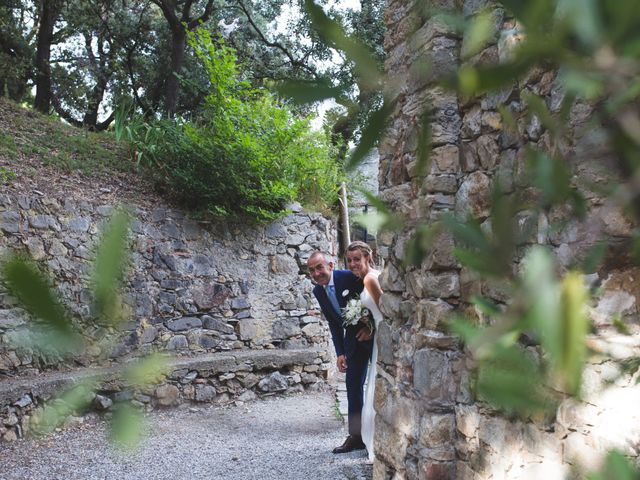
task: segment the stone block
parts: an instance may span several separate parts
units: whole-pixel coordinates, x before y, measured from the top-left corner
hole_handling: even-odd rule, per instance
[[[231,302],[231,308],[238,310],[243,309],[247,309],[251,307],[251,305],[247,299],[245,298],[233,298]]]
[[[143,329],[140,335],[140,341],[142,344],[151,343],[155,340],[158,334],[158,331],[156,327],[152,326],[147,326],[147,327]]]
[[[28,217],[29,224],[32,228],[40,230],[44,230],[49,228],[55,220],[52,216],[46,215],[32,215]]]
[[[259,334],[259,325],[256,319],[246,318],[248,319],[243,319],[238,322],[238,332],[240,340],[252,340],[257,338]]]
[[[188,347],[188,342],[186,336],[182,335],[178,335],[171,337],[167,345],[167,350],[177,350],[184,349]]]
[[[208,310],[214,307],[222,305],[232,293],[230,289],[223,285],[208,283],[205,284],[192,289],[192,293],[193,299],[197,307],[201,310]]]
[[[430,460],[420,460],[419,465],[419,480],[457,480],[455,463],[451,462],[442,462]]]
[[[462,134],[464,138],[473,138],[479,136],[481,132],[482,111],[479,105],[475,105],[465,114],[462,120]]]
[[[483,169],[488,170],[492,170],[498,162],[500,154],[498,145],[493,135],[482,135],[476,140],[478,160]]]
[[[376,334],[376,340],[378,348],[378,361],[385,364],[390,365],[394,363],[394,351],[395,351],[391,327],[386,322],[382,322],[378,327]]]
[[[174,319],[167,321],[167,327],[172,331],[183,331],[195,328],[202,328],[202,319],[195,317],[182,317],[180,318]]]
[[[478,170],[480,164],[477,151],[477,143],[472,141],[464,141],[461,143],[460,154],[460,162],[461,168],[463,172],[467,173]]]
[[[460,285],[459,274],[456,272],[447,272],[435,273],[429,272],[423,273],[417,272],[413,272],[407,275],[408,289],[412,294],[419,298],[435,297],[436,298],[444,298],[459,297],[460,293]]]
[[[195,400],[198,402],[212,402],[215,398],[217,393],[215,387],[208,385],[197,385],[195,388]]]
[[[449,304],[441,299],[437,299],[435,300],[420,300],[416,307],[416,315],[417,325],[423,328],[433,330],[443,329],[449,317],[453,311],[453,307]]]
[[[448,354],[439,350],[429,349],[423,349],[417,351],[414,356],[413,365],[413,380],[414,386],[421,396],[442,404],[447,404],[452,403],[455,398],[457,387],[457,382],[452,370],[452,357]]]
[[[431,174],[454,174],[460,172],[460,155],[458,147],[454,145],[443,145],[445,146],[433,148],[431,155]]]
[[[279,392],[287,390],[289,386],[287,378],[280,373],[276,371],[267,377],[263,378],[258,384],[259,389],[264,392]]]
[[[455,438],[455,423],[456,417],[452,414],[429,414],[421,418],[420,422],[418,442],[422,445],[431,449],[451,446]]]
[[[11,309],[0,309],[0,328],[13,329],[17,327],[21,326],[25,324],[28,317],[26,313],[22,309],[15,308]]]
[[[202,315],[201,319],[203,323],[203,328],[216,331],[228,335],[236,333],[234,327],[228,324],[224,319],[216,317],[212,317],[208,315]]]
[[[291,317],[289,318],[279,319],[274,322],[272,329],[272,337],[275,339],[284,339],[296,336],[301,334],[300,322],[297,317]]]
[[[456,193],[458,186],[456,175],[431,174],[426,177],[422,185],[422,193],[443,193],[452,194]]]
[[[69,220],[67,224],[68,229],[73,232],[88,232],[92,222],[91,217],[80,216],[78,217],[74,217]]]
[[[455,405],[456,426],[457,430],[463,435],[468,438],[476,437],[480,423],[480,414],[476,405]]]
[[[383,291],[394,292],[402,292],[406,290],[406,285],[404,280],[403,275],[396,267],[393,263],[388,263],[385,267],[379,278],[381,286]]]
[[[321,326],[317,323],[311,323],[306,325],[306,326],[302,328],[302,333],[306,336],[310,338],[314,337],[319,336],[323,333],[323,330]]]
[[[460,214],[470,214],[477,218],[485,218],[489,215],[490,209],[490,199],[491,181],[488,176],[480,172],[472,172],[462,184],[456,195],[455,202],[455,211]]]
[[[405,465],[407,448],[409,444],[409,440],[407,436],[398,431],[381,419],[376,418],[376,434],[374,437],[374,450],[376,453],[376,462],[381,461],[390,466],[397,471],[404,471]],[[388,447],[393,444],[393,448]]]
[[[46,254],[45,250],[44,245],[41,239],[37,237],[30,237],[27,241],[27,248],[32,259],[36,261],[41,261],[46,258]]]
[[[49,245],[48,250],[49,254],[55,257],[60,257],[68,255],[68,250],[60,240],[56,239],[52,239]]]

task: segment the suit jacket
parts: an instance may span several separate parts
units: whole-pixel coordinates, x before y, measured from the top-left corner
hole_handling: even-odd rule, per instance
[[[324,286],[320,285],[315,285],[313,292],[320,305],[322,312],[329,323],[332,339],[337,356],[344,355],[349,358],[355,353],[357,342],[355,335],[359,328],[356,326],[350,326],[345,329],[343,325],[343,319],[341,314],[336,313],[328,297]],[[333,269],[333,275],[334,285],[337,299],[340,307],[344,308],[349,300],[362,292],[364,287],[363,282],[349,270],[337,270]]]

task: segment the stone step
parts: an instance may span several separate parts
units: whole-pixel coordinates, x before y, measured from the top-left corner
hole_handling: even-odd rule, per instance
[[[0,441],[19,437],[28,427],[28,420],[33,411],[55,396],[86,380],[92,380],[98,383],[97,395],[93,403],[98,410],[109,408],[113,398],[131,398],[148,408],[163,406],[175,406],[185,402],[202,402],[224,404],[236,401],[247,401],[266,396],[299,392],[322,387],[326,384],[329,358],[327,351],[316,349],[292,350],[269,349],[265,350],[241,350],[203,355],[196,357],[167,357],[167,375],[161,383],[141,389],[133,389],[121,375],[128,364],[121,364],[105,367],[86,368],[67,371],[52,371],[29,377],[6,378],[0,381]]]

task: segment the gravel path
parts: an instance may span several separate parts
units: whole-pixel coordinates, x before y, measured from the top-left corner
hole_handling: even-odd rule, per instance
[[[109,479],[190,479],[267,480],[271,479],[306,480],[365,480],[371,478],[372,467],[367,462],[364,450],[340,455],[331,454],[331,449],[343,441],[345,434],[344,423],[336,418],[333,395],[327,391],[254,402],[240,406],[159,411],[147,415],[149,434],[137,451],[124,454],[107,443],[108,429],[104,422],[96,421],[37,440],[25,440],[10,444],[0,444],[0,480],[53,479],[68,480]]]

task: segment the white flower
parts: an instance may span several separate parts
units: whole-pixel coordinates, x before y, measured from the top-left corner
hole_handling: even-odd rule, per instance
[[[345,297],[349,294],[349,290],[348,289],[345,289],[344,291],[343,289],[342,296]]]
[[[370,312],[367,308],[363,307],[360,297],[358,296],[347,301],[346,307],[342,309],[343,319],[343,326],[354,326],[361,322],[372,332],[374,328],[373,323],[370,317]]]

